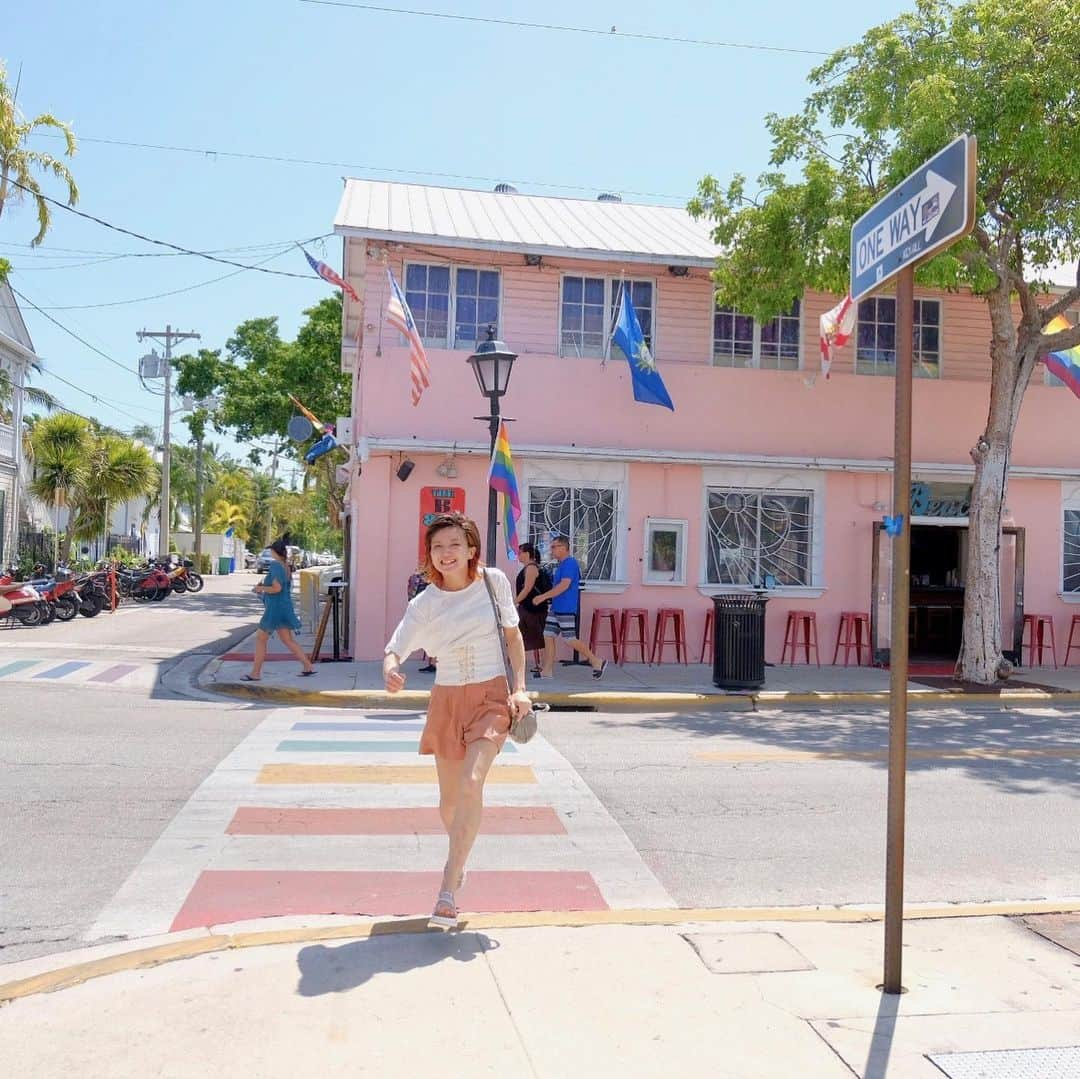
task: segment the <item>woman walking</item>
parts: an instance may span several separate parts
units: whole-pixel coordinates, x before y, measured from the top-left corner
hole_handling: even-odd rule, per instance
[[[440,794],[439,811],[449,839],[449,851],[430,925],[448,929],[457,928],[458,914],[455,896],[464,882],[466,862],[478,832],[483,806],[483,789],[489,771],[507,736],[512,717],[529,713],[531,705],[524,683],[525,656],[513,594],[507,577],[498,569],[480,567],[480,538],[477,524],[460,513],[437,515],[425,533],[425,571],[430,586],[414,598],[385,649],[383,669],[386,690],[393,695],[405,686],[406,679],[400,668],[403,659],[418,648],[439,657],[419,753],[435,755]],[[507,684],[498,633],[504,633],[514,685]]]
[[[302,627],[293,607],[291,592],[291,576],[288,567],[288,536],[284,535],[269,545],[273,557],[264,580],[254,588],[254,592],[263,598],[264,612],[257,631],[255,651],[251,672],[242,676],[243,681],[259,681],[266,656],[269,637],[275,632],[281,641],[302,665],[301,676],[309,676],[315,673],[313,666],[292,633]]]
[[[524,543],[518,547],[519,558],[522,568],[517,575],[515,600],[520,620],[520,627],[525,649],[533,652],[533,675],[541,674],[540,654],[545,650],[543,631],[549,607],[547,602],[537,606],[532,604],[533,597],[551,589],[550,575],[541,567],[537,548],[532,543]]]

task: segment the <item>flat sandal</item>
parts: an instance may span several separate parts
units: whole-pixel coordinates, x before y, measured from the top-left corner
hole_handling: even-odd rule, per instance
[[[440,891],[434,910],[428,921],[429,927],[447,930],[457,929],[459,925],[458,914],[453,893],[446,891]],[[449,910],[451,914],[439,914],[440,910]]]

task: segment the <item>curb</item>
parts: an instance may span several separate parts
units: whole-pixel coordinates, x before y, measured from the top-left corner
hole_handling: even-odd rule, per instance
[[[680,710],[751,711],[775,709],[787,706],[886,705],[892,698],[888,691],[860,692],[809,692],[763,691],[756,693],[707,694],[654,691],[581,691],[545,692],[542,700],[557,708],[596,710],[609,705],[624,711],[675,711]],[[393,695],[379,690],[304,690],[283,686],[246,683],[218,683],[200,680],[199,685],[206,691],[236,698],[273,703],[333,706],[362,709],[427,709],[430,691],[403,691]],[[1018,689],[991,693],[965,693],[944,690],[908,691],[909,706],[931,704],[999,704],[1003,706],[1036,703],[1080,703],[1080,691],[1050,691]]]
[[[63,964],[38,974],[0,984],[0,1006],[19,1000],[76,986],[108,975],[147,969],[211,953],[259,947],[432,932],[426,916],[316,927],[272,928],[220,933],[210,927],[202,935],[192,936],[191,931],[147,948],[134,943],[132,950],[75,963]],[[884,920],[884,909],[880,907],[836,907],[731,908],[681,908],[622,910],[521,912],[464,916],[459,931],[517,928],[584,928],[600,926],[667,926],[687,924],[753,922],[812,922],[846,924],[866,924]],[[1080,900],[911,905],[904,910],[904,921],[978,917],[1004,917],[1080,913]],[[270,926],[278,919],[263,919]]]

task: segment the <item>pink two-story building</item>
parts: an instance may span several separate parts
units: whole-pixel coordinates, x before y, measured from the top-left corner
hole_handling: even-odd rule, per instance
[[[509,426],[525,515],[519,533],[545,550],[553,533],[567,533],[584,574],[583,635],[595,606],[683,609],[692,660],[700,653],[706,611],[717,593],[767,588],[766,659],[779,661],[788,610],[814,610],[823,662],[830,661],[841,611],[870,613],[878,650],[888,648],[889,542],[879,525],[891,502],[895,304],[888,293],[860,303],[857,336],[838,355],[829,380],[820,375],[819,317],[837,298],[811,292],[769,325],[715,305],[710,274],[716,252],[707,227],[676,208],[629,204],[605,195],[594,201],[349,180],[334,225],[344,240],[344,275],[361,299],[346,301],[341,364],[354,376],[351,484],[351,641],[356,658],[377,658],[406,601],[406,581],[417,565],[423,516],[443,507],[463,508],[484,527],[487,506],[488,413],[467,360],[490,323],[517,358],[501,408]],[[988,405],[989,317],[981,298],[917,289],[912,492],[912,655],[954,659],[958,647],[966,550],[966,508],[973,470],[969,450],[982,429]],[[1027,393],[1013,451],[1002,554],[1004,641],[1015,643],[1021,610],[1048,613],[1057,621],[1060,659],[1080,590],[1080,459],[1073,440],[1080,403],[1039,371]],[[606,340],[620,282],[627,286],[676,411],[634,402],[627,362]],[[426,345],[432,383],[416,408],[411,403],[408,349],[386,320],[389,268],[401,285]]]

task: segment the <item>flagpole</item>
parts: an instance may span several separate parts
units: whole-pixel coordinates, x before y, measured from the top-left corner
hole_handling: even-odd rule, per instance
[[[625,270],[620,271],[619,286],[619,302],[615,307],[615,314],[613,319],[609,323],[609,328],[605,342],[604,355],[602,361],[602,366],[605,365],[610,357],[610,349],[616,327],[618,324],[621,313],[621,307],[623,300],[623,295],[625,288]]]

